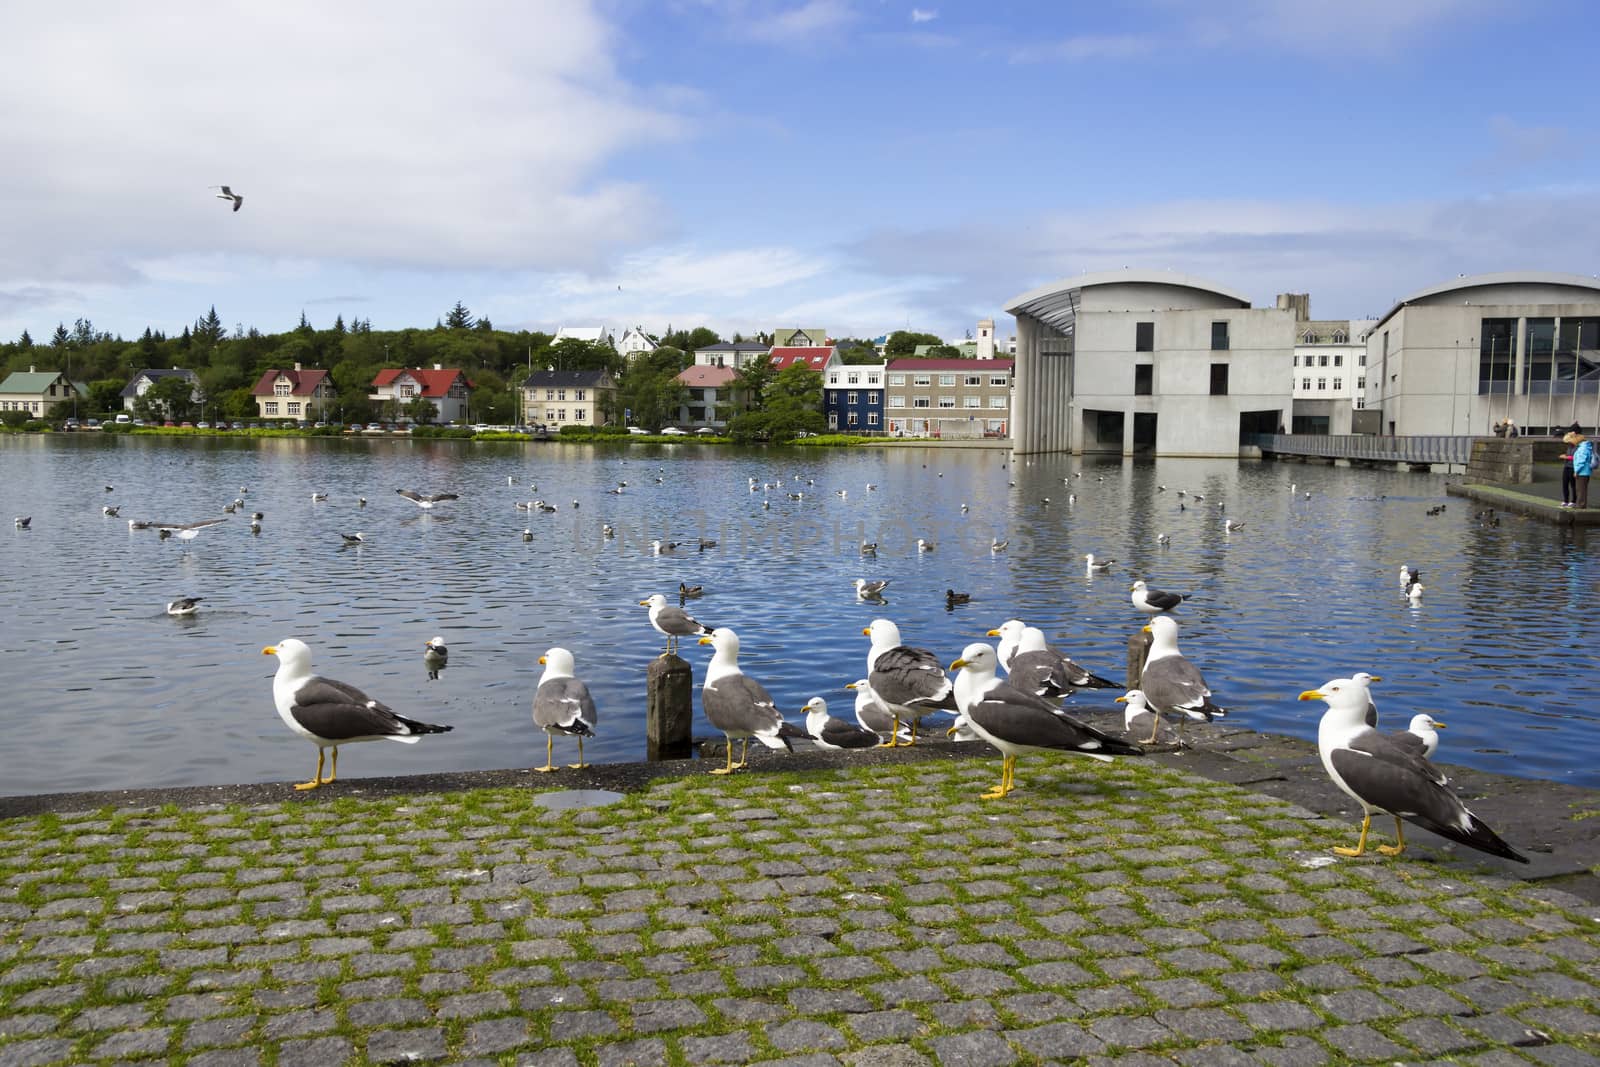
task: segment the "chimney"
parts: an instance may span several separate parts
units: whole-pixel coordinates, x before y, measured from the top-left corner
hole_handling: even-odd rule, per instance
[[[436,362],[433,366],[433,370],[438,371],[442,371],[442,365]]]
[[[29,373],[35,373],[36,369],[35,365],[29,364]]]
[[[295,362],[293,365],[293,370],[296,372],[300,372],[302,369],[302,364],[299,362]]]

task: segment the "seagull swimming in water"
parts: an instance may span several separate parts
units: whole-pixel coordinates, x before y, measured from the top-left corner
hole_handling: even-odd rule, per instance
[[[196,613],[198,603],[203,599],[199,597],[183,597],[166,604],[166,614],[173,616],[190,616]]]
[[[242,206],[243,199],[242,195],[233,193],[228,185],[222,185],[217,187],[221,191],[217,194],[217,198],[229,200],[233,203],[232,211],[237,212]]]

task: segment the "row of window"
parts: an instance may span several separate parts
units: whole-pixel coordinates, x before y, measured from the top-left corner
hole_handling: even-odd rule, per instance
[[[1316,378],[1316,389],[1319,391],[1326,391],[1328,387],[1328,378]],[[1308,377],[1301,379],[1301,386],[1303,390],[1312,390],[1312,379]],[[1332,388],[1336,391],[1342,390],[1342,378],[1337,377],[1332,379]]]
[[[912,396],[912,408],[929,408],[935,406],[933,399],[926,395]],[[937,407],[944,409],[953,409],[958,406],[956,396],[939,396],[937,400]],[[987,406],[992,409],[1005,410],[1008,406],[1008,397],[989,397]],[[904,395],[889,395],[886,405],[891,408],[906,408]],[[963,397],[963,407],[970,409],[977,409],[981,407],[981,398],[972,396]]]
[[[279,403],[275,401],[264,401],[262,415],[267,416],[274,416],[279,414]],[[288,402],[285,406],[285,414],[289,416],[300,416],[302,406],[300,402]]]
[[[870,427],[877,427],[879,423],[879,415],[875,412],[868,412],[866,425]],[[847,416],[846,425],[850,427],[856,427],[860,425],[857,413],[851,411]],[[837,428],[837,413],[830,415],[830,428]]]
[[[1135,352],[1151,352],[1155,351],[1154,338],[1154,322],[1136,322]],[[1226,351],[1230,349],[1229,323],[1225,321],[1214,321],[1211,325],[1211,339],[1210,348],[1214,351]]]
[[[0,403],[0,410],[6,410],[27,411],[37,413],[42,412],[42,402],[36,401],[31,402],[23,401],[5,401]]]
[[[559,401],[565,402],[568,398],[566,389],[547,388],[545,398],[546,402]],[[575,401],[583,401],[587,399],[585,389],[573,389],[571,399]]]
[[[544,421],[548,423],[567,423],[568,410],[564,408],[546,408]],[[586,421],[587,408],[574,408],[572,412],[572,421],[581,423]]]
[[[1303,356],[1297,355],[1293,357],[1293,366],[1298,367],[1302,366],[1302,357],[1304,367],[1320,366],[1325,367],[1330,365],[1330,354],[1322,354],[1307,354]],[[1343,359],[1342,354],[1336,353],[1332,355],[1332,366],[1341,368]],[[1357,365],[1365,367],[1366,363],[1365,353],[1357,353]]]
[[[860,372],[850,372],[844,375],[845,380],[843,384],[852,385],[862,384]],[[867,373],[865,384],[872,386],[880,385],[880,374],[876,371]],[[831,372],[828,379],[827,384],[831,387],[841,385],[839,372]]]
[[[963,375],[952,373],[940,373],[938,377],[938,385],[946,387],[955,386],[959,377],[963,386],[980,386],[984,384],[984,376],[975,374]],[[994,387],[1007,387],[1009,383],[1009,376],[1001,374],[988,376],[988,385]],[[915,386],[928,386],[932,384],[932,374],[914,374],[910,383]],[[888,386],[905,386],[907,375],[902,373],[889,373],[888,378]]]

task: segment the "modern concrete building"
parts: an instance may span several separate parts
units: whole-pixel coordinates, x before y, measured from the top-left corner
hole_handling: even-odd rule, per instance
[[[1013,360],[927,359],[908,358],[889,361],[886,370],[884,410],[888,433],[895,436],[954,438],[1004,438],[1010,431]]]
[[[1272,432],[1287,422],[1292,402],[1289,374],[1294,339],[1295,311],[1285,308],[1253,309],[1247,296],[1191,276],[1162,271],[1124,270],[1088,274],[1043,286],[1010,300],[1004,309],[1017,317],[1016,397],[1012,429],[1015,450],[1026,453],[1058,451],[1185,456],[1238,456],[1243,435]]]
[[[1524,433],[1543,434],[1576,421],[1592,429],[1600,420],[1600,280],[1589,276],[1546,272],[1504,272],[1462,277],[1421,290],[1400,301],[1373,325],[1367,339],[1368,363],[1366,407],[1381,410],[1381,433],[1487,435],[1503,418],[1511,418]]]
[[[884,432],[884,392],[887,364],[832,365],[825,373],[823,391],[823,410],[830,431],[879,435]]]

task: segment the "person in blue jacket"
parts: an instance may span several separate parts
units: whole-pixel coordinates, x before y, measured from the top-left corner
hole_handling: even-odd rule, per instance
[[[1580,509],[1588,508],[1588,492],[1590,477],[1595,465],[1596,458],[1594,441],[1578,433],[1578,442],[1574,447],[1572,453],[1577,495],[1576,507]]]

